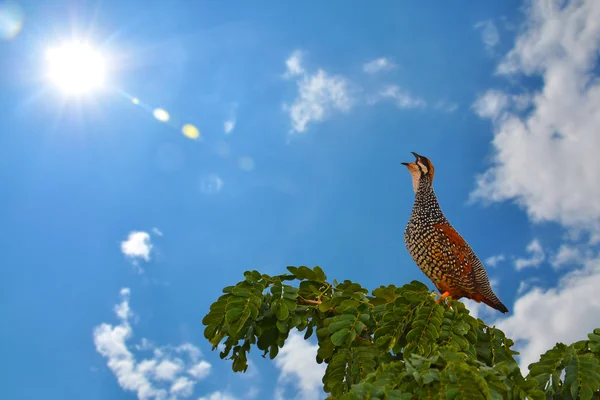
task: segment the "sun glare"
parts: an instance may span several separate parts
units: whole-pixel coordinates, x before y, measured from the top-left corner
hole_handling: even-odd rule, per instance
[[[63,92],[70,95],[80,95],[103,87],[105,76],[105,61],[101,54],[93,49],[87,44],[79,42],[71,42],[48,50],[46,54],[46,58],[48,65],[48,71],[47,75],[51,82],[59,88]]]

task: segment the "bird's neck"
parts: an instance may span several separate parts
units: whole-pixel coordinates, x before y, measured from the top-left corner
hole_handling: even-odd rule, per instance
[[[443,213],[441,211],[433,188],[428,176],[423,176],[420,180],[415,195],[415,200],[413,210],[413,217],[424,217],[428,219],[434,218],[436,220],[444,219]],[[414,215],[416,213],[420,215]]]
[[[415,193],[415,202],[428,199],[430,197],[436,197],[433,189],[432,184],[427,175],[425,175],[420,178]]]

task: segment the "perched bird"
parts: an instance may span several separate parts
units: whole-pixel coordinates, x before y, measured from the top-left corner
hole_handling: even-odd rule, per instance
[[[416,159],[413,163],[401,163],[408,168],[411,175],[415,197],[413,209],[404,234],[405,243],[411,256],[419,267],[435,285],[442,295],[437,301],[438,303],[449,296],[456,300],[464,297],[478,302],[482,302],[503,313],[509,312],[505,306],[492,291],[484,266],[477,256],[468,244],[447,220],[439,206],[432,184],[434,177],[434,167],[429,159],[412,152]]]

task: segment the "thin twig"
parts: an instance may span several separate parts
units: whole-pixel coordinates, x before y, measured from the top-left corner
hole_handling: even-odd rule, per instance
[[[301,297],[299,297],[299,300],[301,303],[313,305],[317,305],[317,306],[321,304],[322,302],[319,300],[308,300]]]

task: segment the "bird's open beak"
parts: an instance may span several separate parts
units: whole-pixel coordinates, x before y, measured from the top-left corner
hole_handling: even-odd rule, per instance
[[[414,152],[410,152],[416,157],[414,158],[419,159],[420,156],[421,158],[421,156]],[[402,162],[401,164],[407,166],[410,164],[406,162]]]

